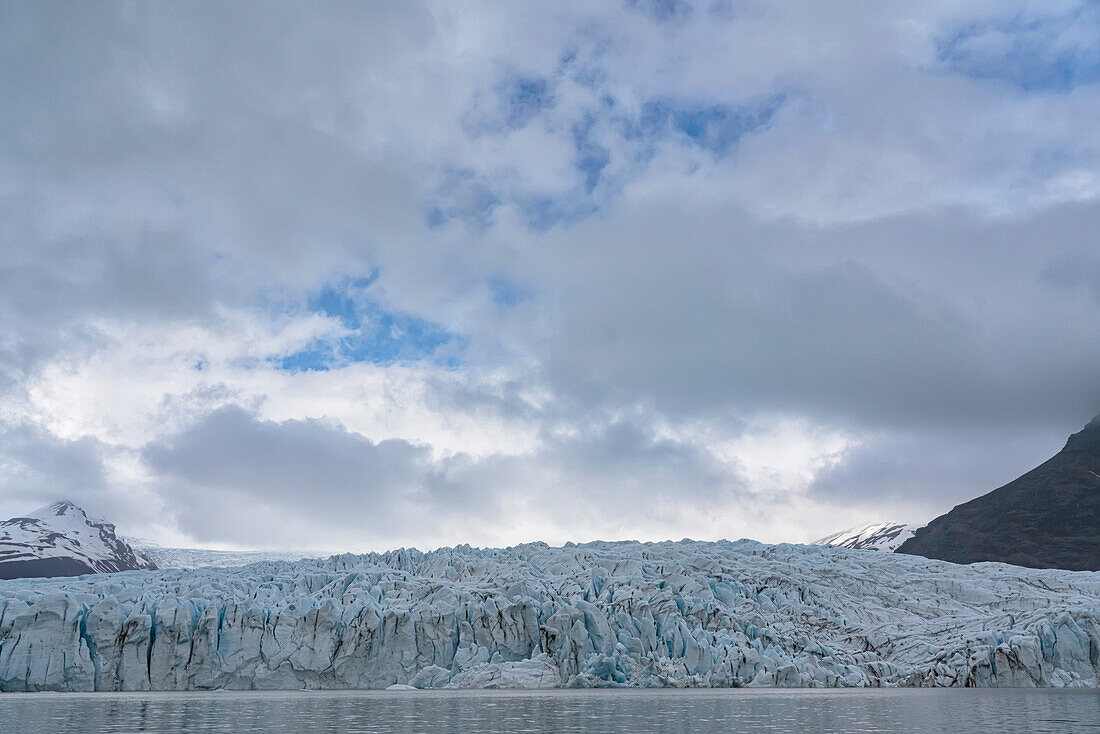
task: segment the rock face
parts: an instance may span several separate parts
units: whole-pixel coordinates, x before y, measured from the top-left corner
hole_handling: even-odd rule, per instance
[[[39,509],[27,516],[14,518],[0,523],[0,579],[37,577],[73,576],[91,573],[107,573],[139,569],[155,569],[156,565],[116,536],[114,524],[90,519],[81,508],[70,502],[62,501]]]
[[[902,523],[887,522],[883,523],[875,523],[846,530],[826,537],[816,541],[813,545],[829,545],[860,550],[875,550],[891,552],[913,536],[915,529],[919,526]]]
[[[425,554],[414,550],[294,562],[265,562],[234,569],[139,571],[77,578],[0,581],[0,691],[137,690],[435,687],[676,686],[1097,686],[1100,664],[1100,574],[1030,569],[993,564],[967,567],[911,556],[822,547],[681,541],[673,544],[599,543],[558,548],[535,543],[506,549],[447,548]]]
[[[918,530],[913,537],[898,548],[897,552],[963,563],[996,561],[1037,568],[1058,568],[1078,570],[1100,570],[1100,419],[1099,415],[1081,431],[1071,436],[1062,450],[1049,460],[1003,487],[957,507]]]

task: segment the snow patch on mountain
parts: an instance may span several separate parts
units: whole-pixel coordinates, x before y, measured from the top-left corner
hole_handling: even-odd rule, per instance
[[[115,526],[103,520],[90,518],[83,509],[69,501],[61,501],[38,509],[27,516],[13,518],[0,523],[0,579],[46,576],[70,576],[88,573],[106,573],[139,569],[156,569],[154,562],[133,549],[115,535]]]
[[[446,548],[427,553],[411,550],[291,562],[264,562],[233,569],[139,571],[77,578],[0,581],[0,691],[170,690],[424,687],[706,686],[1097,686],[1100,675],[1100,573],[1029,569],[993,563],[964,566],[894,553],[868,553],[841,548],[733,542],[599,543],[552,548],[538,542],[504,549]]]
[[[876,550],[888,552],[892,552],[912,536],[919,526],[914,524],[884,522],[855,527],[826,537],[817,541],[812,545],[828,545],[860,550]]]

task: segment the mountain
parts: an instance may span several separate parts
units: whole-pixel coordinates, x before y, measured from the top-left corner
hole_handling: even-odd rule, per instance
[[[817,541],[812,545],[829,545],[854,549],[873,550],[892,552],[905,541],[912,537],[918,526],[910,524],[887,522],[883,523],[874,523],[846,530],[826,537]]]
[[[0,523],[0,579],[36,577],[73,576],[91,573],[107,573],[138,569],[156,569],[156,565],[148,558],[117,537],[114,524],[89,518],[85,511],[71,502],[61,501],[39,509],[25,517],[16,517]]]
[[[1071,436],[1062,450],[1049,460],[1006,485],[955,508],[931,522],[898,548],[897,552],[962,563],[997,561],[1036,568],[1059,568],[1073,570],[1100,570],[1100,416],[1096,416],[1082,431]]]

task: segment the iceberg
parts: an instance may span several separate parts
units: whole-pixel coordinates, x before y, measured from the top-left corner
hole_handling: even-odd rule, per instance
[[[964,566],[912,556],[826,547],[684,540],[664,543],[600,542],[554,548],[538,542],[502,549],[451,548],[259,563],[236,568],[141,570],[65,578],[0,580],[0,691],[91,691],[366,688],[728,687],[737,686],[1097,686],[1100,675],[1100,573],[1029,569],[990,562]]]

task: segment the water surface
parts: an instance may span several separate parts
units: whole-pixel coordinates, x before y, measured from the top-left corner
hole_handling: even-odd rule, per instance
[[[0,732],[20,734],[174,732],[256,732],[344,732],[348,734],[384,732],[606,732],[612,734],[726,732],[737,734],[752,732],[926,732],[983,731],[1013,734],[1100,732],[1100,691],[1016,690],[738,690],[484,691],[408,691],[140,693],[52,694],[0,694]]]

